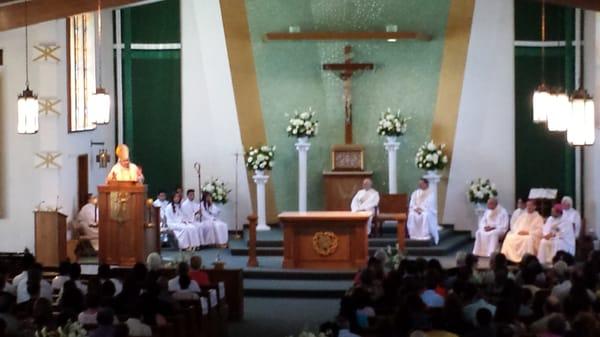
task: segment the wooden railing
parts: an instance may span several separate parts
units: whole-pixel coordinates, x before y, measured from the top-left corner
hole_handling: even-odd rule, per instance
[[[256,243],[257,239],[256,236],[257,216],[254,214],[252,214],[247,217],[249,224],[249,241],[248,246],[249,246],[247,267],[258,267],[257,253],[256,248]]]

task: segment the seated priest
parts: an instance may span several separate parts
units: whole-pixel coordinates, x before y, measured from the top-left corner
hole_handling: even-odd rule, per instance
[[[561,204],[557,204],[552,209],[551,215],[546,221],[543,227],[542,234],[537,256],[540,263],[547,264],[551,264],[553,258],[558,251],[564,251],[574,255],[575,253],[575,234],[572,223],[570,221],[571,219],[566,218],[563,210]]]
[[[144,182],[144,177],[141,168],[134,164],[130,162],[129,155],[129,150],[126,144],[121,144],[117,146],[115,153],[118,158],[118,162],[113,166],[106,179],[107,183],[111,181],[131,181]]]
[[[200,246],[198,232],[194,226],[183,221],[183,213],[181,209],[181,194],[175,193],[172,198],[172,200],[167,207],[165,213],[167,228],[173,231],[178,242],[179,249],[186,250],[192,250]]]
[[[362,188],[356,193],[351,202],[351,212],[362,212],[364,211],[371,212],[371,216],[368,221],[368,225],[367,230],[369,235],[371,232],[373,215],[379,203],[380,198],[379,194],[376,190],[372,188],[373,183],[371,179],[367,178],[363,179]]]
[[[204,232],[205,230],[202,223],[199,221],[200,217],[200,204],[195,201],[195,189],[189,189],[186,194],[187,196],[185,200],[181,203],[181,208],[183,215],[183,220],[185,223],[193,225],[197,229],[200,245],[207,245],[206,240],[204,240]]]
[[[578,211],[573,208],[573,202],[572,198],[568,196],[564,196],[561,201],[562,208],[563,212],[563,216],[567,222],[568,222],[573,226],[574,230],[575,238],[578,239],[582,233],[581,232],[581,223],[582,225],[581,217]]]
[[[526,203],[524,202],[522,198],[518,198],[517,203],[517,207],[513,212],[510,219],[510,225],[512,226],[518,217],[526,211]]]
[[[536,210],[536,204],[532,199],[526,202],[526,211],[520,215],[512,225],[509,233],[507,234],[502,247],[501,253],[505,255],[507,259],[513,262],[520,262],[523,256],[526,254],[536,255],[542,231],[544,220],[540,214]]]
[[[419,182],[419,188],[411,194],[407,224],[408,233],[410,239],[421,240],[433,240],[437,246],[439,239],[437,213],[437,206],[435,198],[435,193],[429,187],[429,180],[422,178]]]
[[[487,209],[480,220],[478,225],[479,227],[476,233],[476,239],[473,251],[473,254],[477,256],[488,257],[493,253],[499,250],[499,241],[506,232],[508,228],[508,213],[503,207],[499,205],[498,201],[494,196],[487,201]]]
[[[81,235],[80,238],[89,240],[94,250],[98,251],[99,245],[98,216],[97,197],[91,194],[88,194],[88,201],[81,209],[77,215],[76,220],[77,225],[77,229]]]

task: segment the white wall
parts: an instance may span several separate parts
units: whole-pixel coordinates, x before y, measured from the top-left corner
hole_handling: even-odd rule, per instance
[[[194,166],[195,161],[201,163],[201,173],[203,183],[212,177],[220,177],[231,188],[230,201],[223,209],[222,217],[229,225],[231,229],[235,227],[234,197],[239,192],[238,224],[242,224],[251,210],[250,198],[246,171],[243,165],[243,156],[240,156],[239,165],[235,166],[235,153],[243,153],[241,138],[235,103],[220,7],[218,0],[197,1],[191,0],[181,0],[181,43],[182,101],[182,126],[183,180],[184,188],[198,188],[198,178]],[[235,186],[236,169],[239,179],[237,192]]]
[[[514,130],[514,10],[512,1],[477,0],[475,6],[461,98],[451,168],[449,175],[447,195],[443,223],[455,224],[455,228],[461,230],[471,230],[476,228],[476,219],[472,208],[467,199],[466,194],[469,182],[479,177],[491,179],[496,184],[499,191],[500,203],[509,210],[513,208],[515,191]]]
[[[24,88],[25,79],[24,42],[24,29],[16,29],[0,33],[0,47],[4,52],[4,66],[0,66],[0,202],[2,210],[0,220],[0,251],[21,251],[25,247],[34,248],[33,210],[41,201],[45,201],[43,208],[56,206],[59,195],[58,205],[62,207],[62,211],[71,218],[77,213],[77,155],[88,153],[90,159],[89,168],[89,191],[96,194],[96,186],[102,182],[108,169],[99,169],[95,161],[95,155],[99,148],[90,149],[90,140],[105,142],[105,146],[114,157],[114,123],[99,127],[94,131],[68,134],[67,108],[66,20],[55,20],[30,27],[29,34],[30,85],[32,90],[41,97],[54,97],[61,100],[58,109],[62,115],[40,116],[40,131],[34,135],[20,135],[16,134],[17,116],[17,96]],[[103,33],[103,83],[110,95],[114,97],[111,13],[106,11],[103,15],[104,28]],[[42,151],[57,151],[63,154],[58,162],[63,166],[59,169],[48,169],[34,168],[34,153]],[[60,62],[30,61],[39,54],[32,47],[40,43],[54,43],[60,46],[59,54]]]

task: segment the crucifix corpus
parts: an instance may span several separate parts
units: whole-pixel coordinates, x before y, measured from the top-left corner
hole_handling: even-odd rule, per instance
[[[333,71],[338,73],[338,75],[343,82],[343,92],[345,116],[345,144],[353,144],[352,127],[352,94],[351,90],[352,84],[352,78],[355,73],[366,70],[373,70],[375,64],[371,63],[353,63],[352,58],[352,47],[348,45],[344,47],[344,53],[345,59],[343,63],[331,63],[323,64],[322,69],[328,71]]]

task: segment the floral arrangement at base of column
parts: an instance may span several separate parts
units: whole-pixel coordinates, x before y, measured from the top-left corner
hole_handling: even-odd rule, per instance
[[[259,147],[251,147],[247,150],[246,155],[246,167],[250,170],[258,171],[271,170],[274,164],[274,156],[276,148],[277,147],[273,146],[264,145]]]
[[[213,202],[225,205],[228,201],[228,195],[231,191],[231,189],[228,189],[225,183],[218,178],[215,178],[210,181],[206,183],[202,186],[202,192],[206,192],[210,193]]]
[[[445,153],[445,144],[436,145],[432,139],[422,145],[418,150],[415,157],[415,163],[418,168],[423,170],[430,171],[440,170],[444,169],[448,162],[448,157]]]

